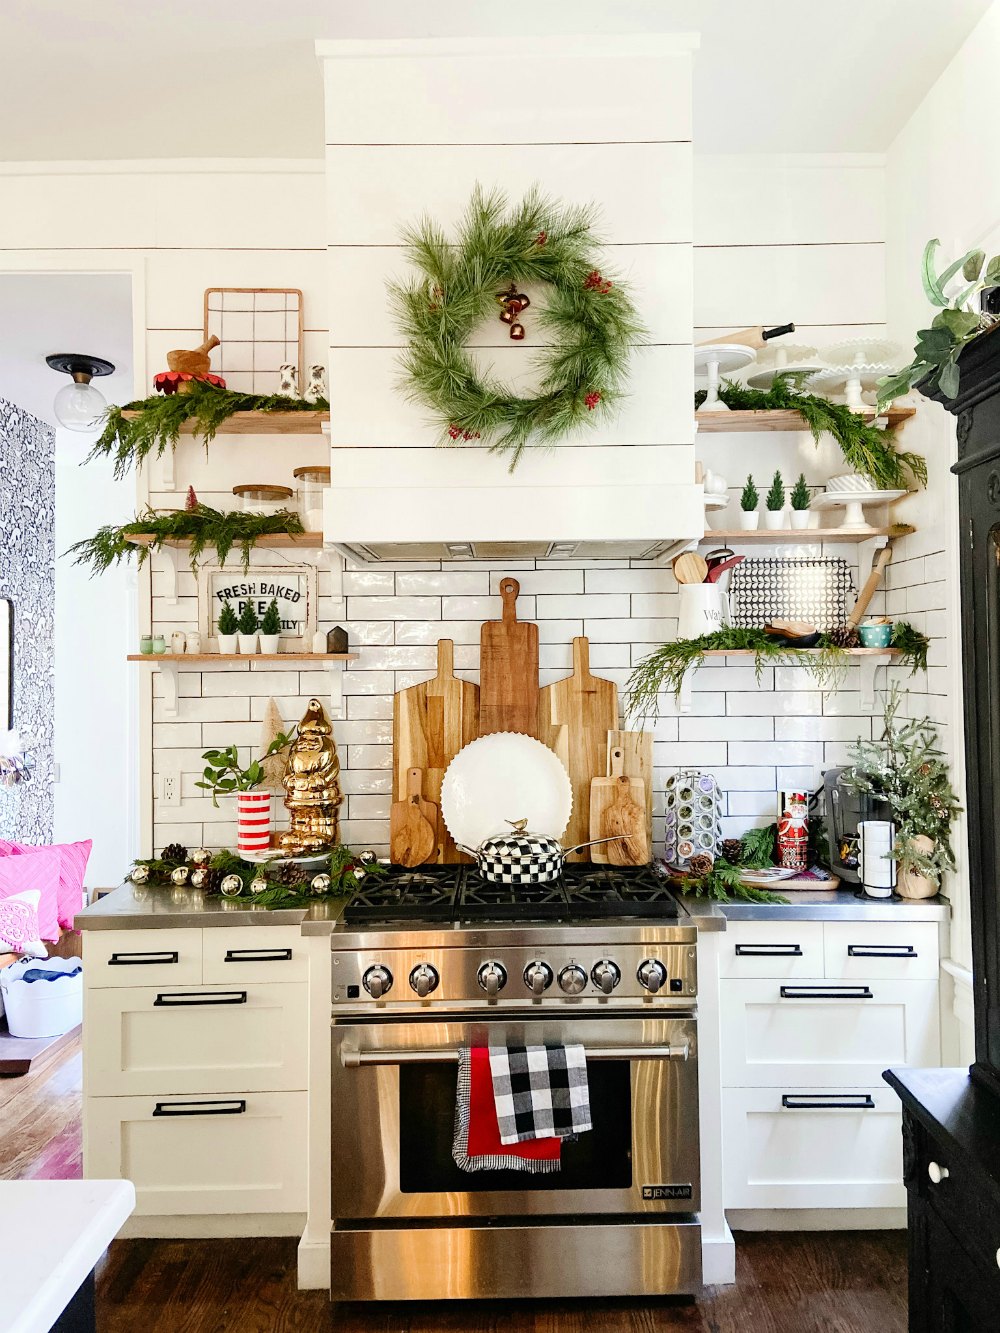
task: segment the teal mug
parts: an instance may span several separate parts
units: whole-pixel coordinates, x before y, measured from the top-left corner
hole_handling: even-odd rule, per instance
[[[859,627],[858,632],[862,646],[869,648],[888,648],[891,640],[893,626],[889,624],[867,624]]]

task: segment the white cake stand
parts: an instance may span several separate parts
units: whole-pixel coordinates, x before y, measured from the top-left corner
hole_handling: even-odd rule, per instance
[[[700,413],[731,410],[719,399],[718,392],[721,375],[732,373],[755,360],[755,351],[741,344],[718,343],[695,347],[695,372],[705,374],[707,381],[707,395],[703,404],[696,410]]]
[[[871,531],[874,526],[866,521],[864,509],[869,506],[885,505],[899,499],[908,493],[904,490],[892,490],[884,491],[871,490],[855,492],[827,492],[812,499],[810,509],[817,510],[843,508],[845,512],[841,530],[863,532]]]

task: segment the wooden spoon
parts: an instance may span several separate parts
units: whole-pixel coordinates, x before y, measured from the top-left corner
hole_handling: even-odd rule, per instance
[[[390,855],[393,863],[409,867],[413,867],[425,863],[433,858],[435,851],[436,806],[423,800],[421,796],[422,771],[418,768],[412,768],[407,771],[407,794],[405,800],[393,802],[390,812]],[[429,810],[434,812],[434,819],[427,818]]]
[[[636,786],[642,787],[641,781],[623,775],[624,751],[616,746],[611,755],[611,777],[613,781],[612,802],[604,812],[602,836],[614,839],[607,844],[606,854],[609,863],[620,866],[644,864],[649,859],[646,837],[644,801],[642,806],[632,796]]]
[[[708,573],[708,566],[706,560],[698,552],[690,551],[675,557],[672,563],[672,568],[676,581],[681,584],[703,583]]]

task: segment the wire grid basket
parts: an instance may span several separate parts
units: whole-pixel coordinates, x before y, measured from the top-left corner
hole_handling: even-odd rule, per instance
[[[807,622],[823,633],[845,623],[848,612],[848,599],[854,587],[851,570],[846,559],[830,557],[793,559],[771,558],[748,559],[733,568],[731,588],[732,621],[736,627],[759,628],[775,620],[794,620]]]
[[[225,378],[228,388],[239,392],[273,394],[279,391],[281,365],[295,365],[301,381],[303,369],[303,296],[301,289],[209,288],[204,293],[204,330],[206,338],[214,334],[222,344],[212,352],[213,369]]]

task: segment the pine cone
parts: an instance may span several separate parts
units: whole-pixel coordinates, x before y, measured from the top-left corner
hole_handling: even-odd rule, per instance
[[[179,843],[171,843],[164,848],[162,854],[161,859],[166,862],[179,864],[188,862],[188,849]]]
[[[209,867],[205,869],[204,891],[208,894],[218,895],[221,891],[221,884],[225,874],[222,870]]]
[[[856,628],[846,625],[835,627],[829,634],[829,639],[834,646],[846,649],[858,647],[860,640]]]
[[[722,845],[722,853],[725,860],[731,864],[735,865],[739,865],[742,855],[742,840],[738,838],[728,838],[723,840]]]
[[[709,853],[699,853],[690,858],[688,869],[691,875],[697,878],[701,878],[709,874],[712,870],[714,866],[714,859]]]
[[[308,878],[305,869],[300,865],[291,862],[287,862],[280,865],[269,867],[267,871],[268,883],[282,885],[288,887],[294,887],[305,884]]]

